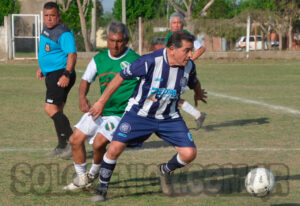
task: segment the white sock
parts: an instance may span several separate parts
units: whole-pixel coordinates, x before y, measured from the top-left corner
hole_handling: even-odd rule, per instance
[[[189,102],[185,101],[184,100],[184,104],[183,102],[181,109],[182,107],[182,110],[191,115],[196,119],[200,118],[201,114],[201,112],[191,105]]]
[[[74,165],[75,169],[77,175],[79,176],[85,173],[86,173],[87,169],[86,167],[87,163],[86,162],[82,164],[76,164],[74,161]]]
[[[94,160],[92,164],[92,165],[89,171],[90,174],[95,175],[99,174],[101,164],[94,164]]]

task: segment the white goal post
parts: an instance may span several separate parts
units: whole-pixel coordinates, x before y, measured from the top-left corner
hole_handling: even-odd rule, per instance
[[[13,58],[16,59],[37,59],[38,57],[38,49],[39,41],[41,30],[41,26],[40,15],[38,14],[12,14],[12,48]],[[26,48],[26,46],[28,51],[28,47],[31,53],[33,52],[36,55],[23,55],[23,57],[19,57],[15,54],[19,51],[16,50],[23,50],[20,48]],[[26,54],[26,49],[25,50],[24,54]],[[26,45],[25,44],[26,42],[28,44]],[[24,41],[24,45],[23,44]]]

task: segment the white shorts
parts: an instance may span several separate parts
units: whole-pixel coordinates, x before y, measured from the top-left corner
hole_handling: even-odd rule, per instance
[[[100,133],[110,141],[112,140],[113,134],[121,119],[120,117],[116,116],[110,116],[100,117],[94,121],[93,116],[89,116],[88,113],[85,113],[74,127],[78,129],[82,132],[88,136],[88,140],[89,144],[93,144],[94,139],[97,134]]]

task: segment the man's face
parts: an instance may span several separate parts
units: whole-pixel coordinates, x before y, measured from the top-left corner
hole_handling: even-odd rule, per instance
[[[176,66],[186,66],[191,57],[192,57],[193,43],[185,40],[182,40],[182,47],[177,49],[173,47],[172,52],[172,57],[175,59],[173,59]]]
[[[126,48],[127,42],[128,42],[124,37],[124,33],[116,33],[110,32],[108,36],[107,37],[107,46],[110,52],[110,53],[113,57],[117,57],[121,56],[124,52]]]
[[[44,23],[46,26],[46,27],[50,29],[53,28],[60,23],[60,15],[56,9],[57,8],[53,8],[51,9],[45,9],[43,10],[44,16]]]
[[[178,17],[174,17],[171,22],[170,25],[171,30],[172,32],[181,31],[183,28],[183,24],[180,18]]]

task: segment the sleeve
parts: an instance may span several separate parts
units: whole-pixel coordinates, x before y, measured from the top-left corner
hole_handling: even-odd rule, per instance
[[[90,83],[94,81],[95,81],[95,79],[97,75],[97,70],[96,65],[93,57],[92,59],[89,63],[82,77],[83,80],[85,80]]]
[[[196,39],[194,42],[194,50],[198,50],[199,49],[203,46],[200,42],[200,41]]]
[[[148,62],[147,62],[145,57],[140,57],[132,63],[132,64],[128,66],[120,72],[120,76],[124,79],[131,79],[135,77],[141,77],[146,75],[148,71]]]
[[[74,36],[72,32],[65,32],[60,36],[58,41],[60,45],[62,50],[67,54],[72,53],[76,53],[76,45]]]
[[[187,84],[190,89],[194,89],[197,84],[199,81],[197,78],[196,68],[194,63],[192,63],[192,68],[190,73],[189,76],[188,84]]]

